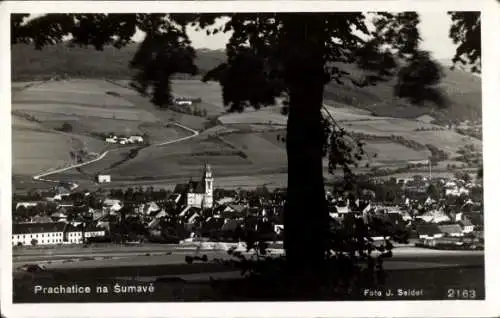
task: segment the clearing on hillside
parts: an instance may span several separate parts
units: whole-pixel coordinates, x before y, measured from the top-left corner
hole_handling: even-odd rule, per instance
[[[16,116],[12,116],[12,175],[32,175],[43,172],[47,170],[63,167],[70,161],[70,151],[75,145],[71,137],[47,130],[42,126],[38,124]]]
[[[137,135],[148,135],[152,142],[160,142],[178,138],[187,134],[184,130],[176,127],[167,127],[159,122],[156,115],[136,106],[133,102],[121,96],[129,97],[137,93],[104,80],[71,79],[58,81],[52,80],[44,82],[13,84],[20,89],[12,93],[13,126],[13,173],[34,174],[51,169],[65,167],[71,160],[70,151],[83,151],[91,156],[85,159],[90,159],[112,146],[104,142],[104,136],[111,133],[124,136]]]

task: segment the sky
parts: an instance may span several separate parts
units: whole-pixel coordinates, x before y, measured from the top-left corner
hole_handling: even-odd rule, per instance
[[[451,18],[444,12],[432,12],[419,12],[421,20],[419,26],[422,40],[421,45],[422,49],[430,51],[435,59],[447,59],[451,60],[454,54],[456,48],[449,36],[449,31],[451,23]],[[193,47],[197,48],[220,49],[224,49],[230,35],[229,33],[220,33],[216,35],[207,36],[204,31],[196,32],[193,28],[189,28],[188,34],[192,42]],[[141,35],[137,34],[136,39],[140,39]]]
[[[434,58],[440,60],[451,60],[454,54],[456,46],[449,37],[449,31],[451,23],[451,19],[444,10],[439,12],[433,11],[428,11],[424,12],[419,12],[421,20],[419,26],[422,40],[421,44],[421,48],[431,52]],[[192,43],[193,47],[197,48],[218,49],[224,49],[231,33],[220,33],[216,35],[207,36],[204,31],[195,31],[194,27],[188,27],[188,33]],[[141,41],[145,35],[138,32],[133,39],[137,41]],[[40,16],[35,14],[30,17]]]

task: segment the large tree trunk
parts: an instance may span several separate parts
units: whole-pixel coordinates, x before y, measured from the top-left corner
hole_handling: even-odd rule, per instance
[[[323,59],[324,45],[322,38],[322,23],[314,17],[294,17],[286,26],[289,31],[286,36],[290,46],[295,46],[286,65],[286,80],[289,91],[289,113],[287,131],[288,181],[287,197],[284,216],[284,241],[287,263],[294,272],[300,272],[306,276],[319,270],[325,258],[326,243],[328,231],[328,214],[326,202],[323,175],[322,153],[323,141],[323,130],[321,122],[321,109],[323,101],[323,92],[325,80]]]

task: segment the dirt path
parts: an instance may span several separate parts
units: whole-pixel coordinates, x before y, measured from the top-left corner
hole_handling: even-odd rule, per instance
[[[41,181],[53,183],[58,183],[61,181],[57,180],[46,179],[45,177],[58,173],[60,173],[68,170],[85,166],[103,159],[111,150],[107,150],[101,154],[96,158],[85,162],[54,170],[33,176],[33,179],[37,181]],[[193,134],[188,136],[151,145],[143,148],[138,151],[143,150],[151,147],[162,146],[184,141],[195,137],[199,135],[199,132],[195,130],[178,123],[170,123],[188,131]],[[78,183],[72,183],[71,190],[78,188]]]

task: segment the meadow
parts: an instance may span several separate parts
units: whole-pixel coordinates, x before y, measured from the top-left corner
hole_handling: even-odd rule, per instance
[[[48,131],[41,125],[16,116],[12,116],[12,174],[29,174],[29,175],[38,173],[55,167],[62,166],[69,160],[69,151],[72,147],[72,140],[66,136],[53,132]]]
[[[213,138],[198,138],[196,137],[188,141],[162,146],[151,147],[144,149],[134,158],[114,168],[104,171],[120,179],[133,178],[165,178],[174,175],[183,175],[188,176],[193,172],[197,171],[202,168],[205,163],[211,164],[214,169],[224,170],[227,167],[245,167],[247,170],[251,162],[244,158],[238,151],[219,141]]]
[[[20,88],[13,93],[12,100],[12,120],[13,174],[28,174],[32,175],[51,169],[65,167],[71,162],[70,151],[84,150],[89,153],[101,153],[111,147],[104,142],[101,135],[111,133],[124,135],[147,134],[150,142],[160,142],[182,137],[188,135],[186,131],[177,127],[168,127],[159,121],[158,117],[149,111],[136,106],[133,102],[121,97],[137,93],[104,80],[73,79],[67,80],[16,84],[12,86]],[[69,124],[71,129],[65,132],[59,131],[64,124]],[[114,158],[122,160],[120,156]]]
[[[89,176],[98,173],[110,173],[116,182],[152,182],[161,179],[198,177],[204,163],[211,163],[217,176],[236,179],[227,183],[244,185],[246,177],[258,178],[256,174],[277,175],[286,172],[285,144],[277,139],[284,134],[287,118],[281,114],[279,107],[267,107],[260,110],[247,109],[242,113],[227,113],[222,102],[221,89],[218,83],[203,83],[198,79],[172,80],[173,95],[203,99],[198,108],[207,110],[208,117],[218,116],[218,120],[212,122],[208,130],[204,131],[210,119],[156,108],[149,100],[129,88],[128,83],[134,72],[127,67],[138,45],[134,44],[121,50],[105,47],[101,53],[91,48],[68,48],[63,44],[36,51],[27,45],[17,45],[12,48],[12,79],[22,81],[13,83],[13,110],[27,116],[13,120],[13,173],[33,174],[67,163],[69,148],[87,148],[91,152],[101,152],[109,147],[97,138],[92,138],[98,133],[135,134],[148,134],[151,144],[186,136],[189,132],[165,125],[172,120],[201,132],[200,136],[187,141],[160,147],[151,147],[141,150],[134,158],[129,158],[130,148],[113,150],[101,161],[82,168],[82,172],[70,170],[62,174],[64,178],[88,180]],[[431,113],[435,118],[457,119],[469,116],[476,118],[481,115],[481,79],[463,72],[444,70],[446,76],[440,85],[447,92],[452,103],[450,108],[430,111],[428,107],[416,107],[393,97],[392,82],[362,89],[348,85],[329,84],[325,86],[325,103],[330,114],[348,131],[381,136],[400,136],[424,145],[431,144],[454,155],[467,142],[480,147],[481,141],[450,131],[414,131],[420,128],[433,128],[437,126],[414,121],[414,117]],[[406,161],[424,159],[430,154],[427,150],[413,150],[394,141],[369,141],[365,148],[367,154],[365,161],[373,165],[399,166]],[[201,75],[225,60],[225,52],[198,49],[196,61]],[[73,126],[71,133],[54,132],[66,122]],[[42,82],[56,74],[74,78],[66,80]],[[361,75],[353,65],[341,65],[353,74]],[[261,177],[263,183],[274,178]]]
[[[279,144],[277,140],[279,133],[235,133],[223,136],[223,140],[224,140],[243,152],[247,155],[249,160],[256,165],[265,165],[286,166],[287,162],[286,152],[284,143]],[[274,135],[277,136],[273,138],[277,141],[272,140]]]

